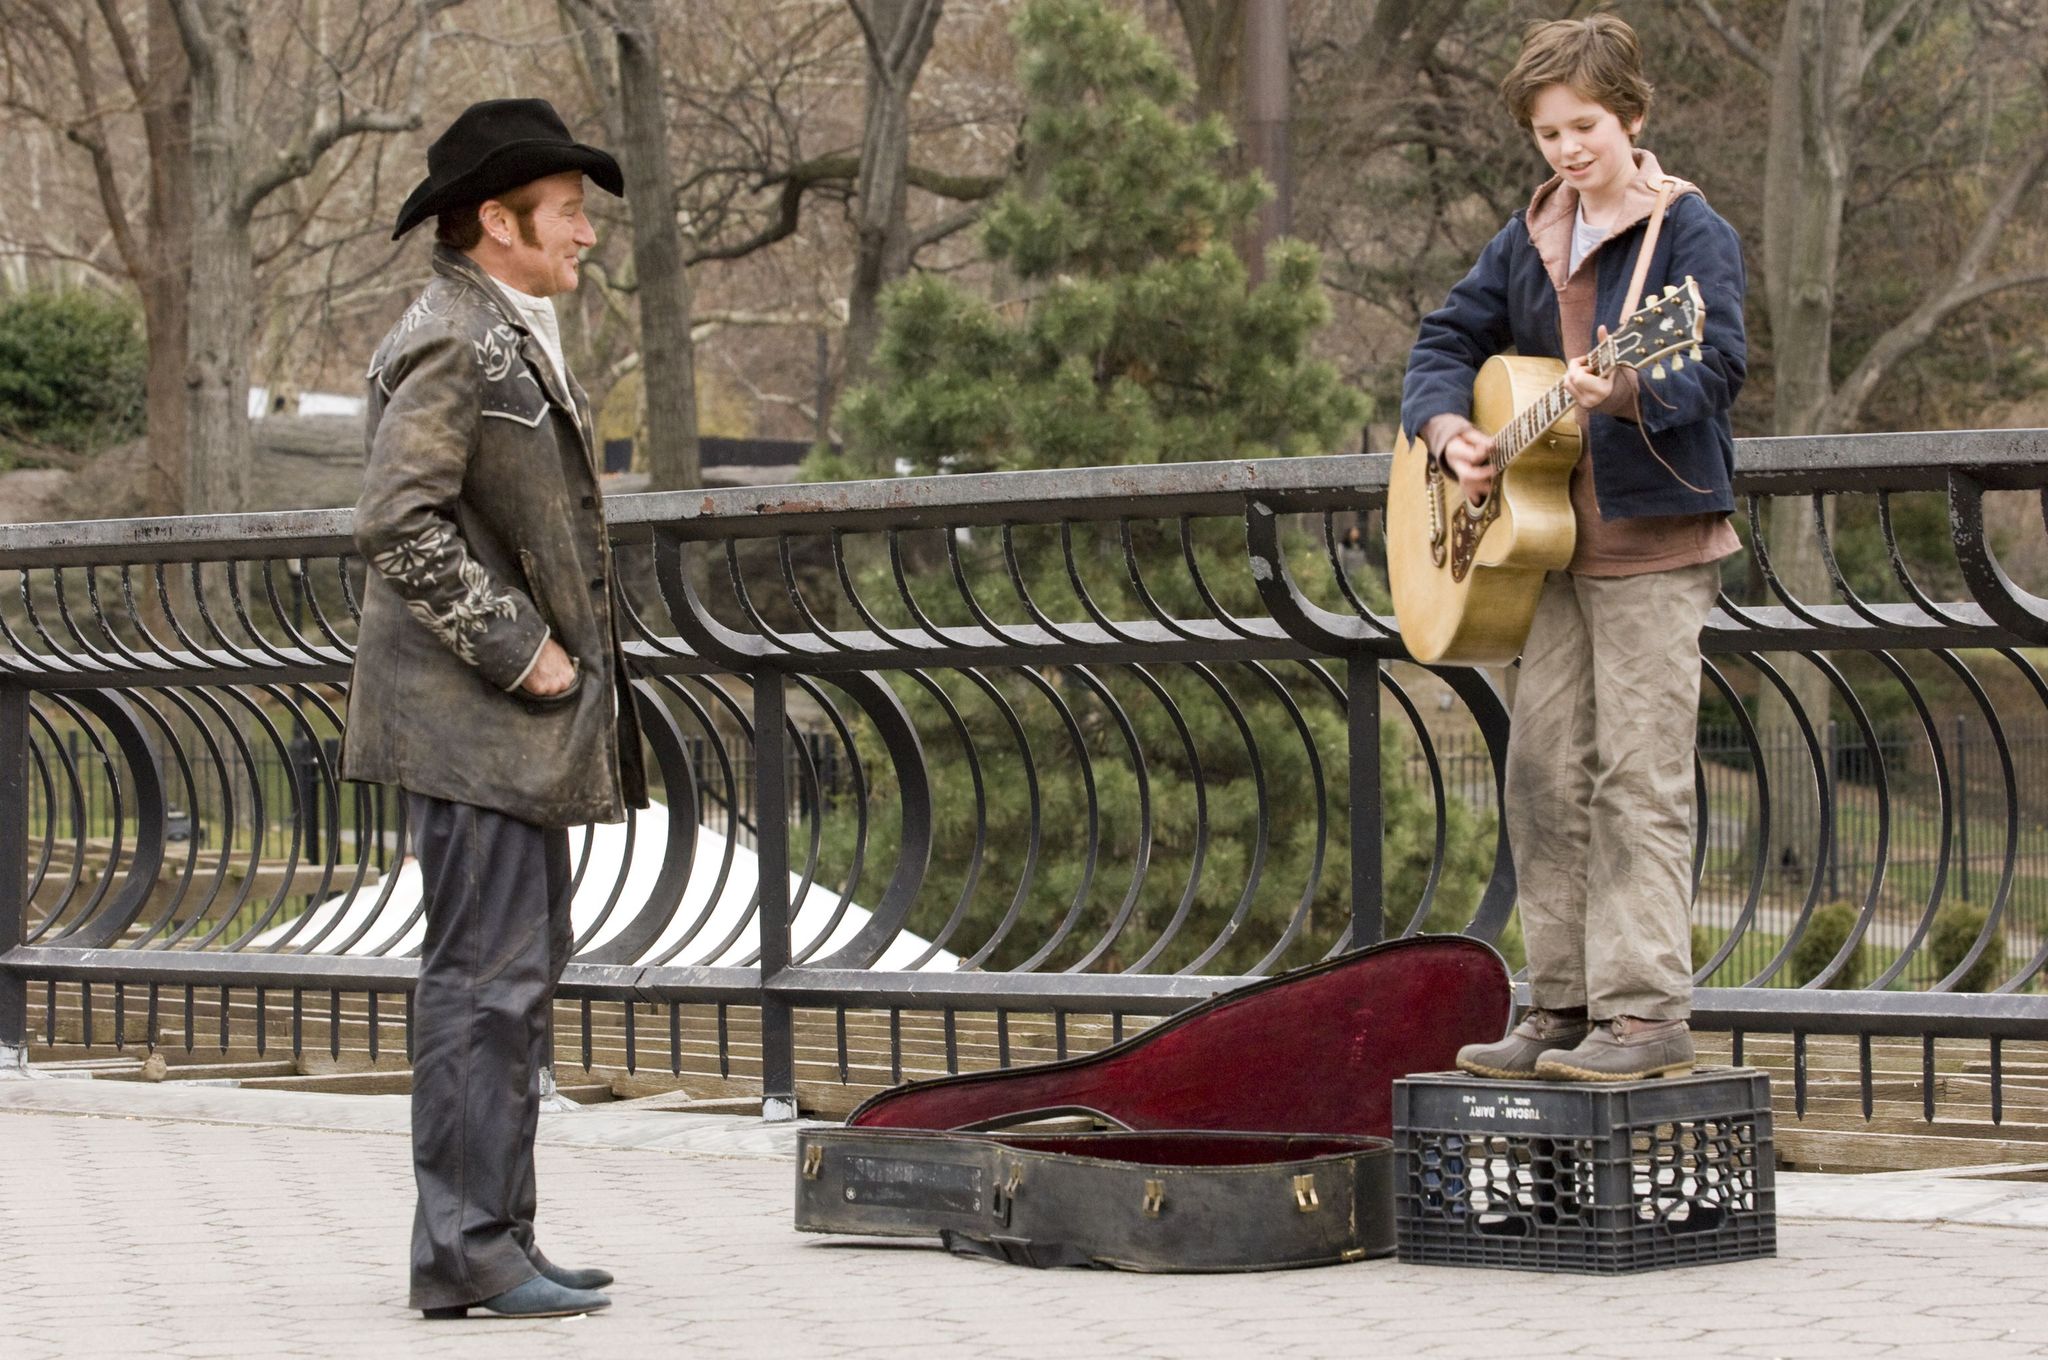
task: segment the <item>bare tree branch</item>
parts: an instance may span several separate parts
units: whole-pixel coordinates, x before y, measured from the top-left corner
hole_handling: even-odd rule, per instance
[[[149,84],[132,39],[122,18],[116,0],[98,0],[98,7],[128,84],[138,97],[142,96]]]
[[[139,274],[142,264],[137,239],[106,140],[104,121],[98,98],[98,82],[84,28],[74,31],[43,0],[26,0],[29,7],[64,50],[71,63],[77,93],[83,107],[83,125],[61,124],[65,137],[86,152],[92,166],[95,186],[119,255],[131,274]]]
[[[200,0],[163,0],[176,22],[189,63],[196,72],[209,72],[214,68],[216,35]]]
[[[1906,20],[1923,7],[1925,0],[1898,0],[1892,10],[1876,27],[1870,34],[1859,55],[1858,76],[1870,66]]]
[[[2048,141],[2042,141],[2016,174],[2010,175],[1946,279],[1909,314],[1879,337],[1846,379],[1836,389],[1826,405],[1827,429],[1846,429],[1895,363],[1927,341],[1953,314],[1991,294],[2048,281],[2048,270],[2018,270],[1983,280],[1978,277],[2029,194],[2048,176]]]
[[[2007,177],[2003,188],[1986,213],[1958,261],[1951,278],[1970,281],[1981,270],[2017,213],[2022,201],[2048,174],[2048,137],[2037,142],[2030,158],[2017,173]]]
[[[910,22],[900,24],[887,56],[892,80],[900,80],[906,65],[921,65],[943,11],[943,0],[911,0],[916,7]]]
[[[617,143],[620,131],[612,125],[614,111],[618,105],[618,81],[611,54],[607,50],[602,34],[615,30],[619,20],[612,6],[600,0],[557,0],[565,28],[574,37],[581,69],[596,95],[608,140]]]
[[[739,383],[758,402],[784,406],[796,411],[815,426],[819,422],[819,413],[815,405],[798,398],[765,389],[755,382],[749,373],[728,354],[720,353],[719,358],[733,380]],[[828,419],[825,423],[825,434],[828,442],[836,442],[840,437],[837,429]]]
[[[410,131],[421,126],[422,116],[419,112],[393,113],[367,111],[353,115],[323,119],[307,131],[301,140],[283,150],[260,172],[247,181],[240,196],[242,211],[251,212],[267,197],[283,185],[310,174],[323,155],[341,140],[366,133]]]
[[[1825,420],[1827,429],[1844,429],[1858,417],[1862,408],[1894,365],[1928,340],[1945,321],[1962,309],[1993,294],[2021,287],[2048,284],[2048,269],[2007,273],[1957,286],[1927,300],[1877,340],[1828,403]]]
[[[407,108],[398,113],[372,109],[344,115],[338,109],[348,97],[342,87],[343,76],[368,54],[361,46],[350,55],[331,59],[317,95],[308,98],[309,109],[332,103],[335,112],[315,118],[302,128],[300,137],[245,182],[239,200],[243,212],[248,213],[280,187],[310,174],[323,156],[340,141],[369,133],[410,131],[422,126],[426,83],[424,77],[435,35],[433,20],[441,13],[462,4],[465,0],[412,0],[413,26],[409,38],[413,46],[412,75]]]
[[[799,226],[801,198],[812,182],[790,176],[784,180],[778,200],[776,217],[770,224],[747,239],[733,245],[701,249],[691,253],[686,260],[687,265],[694,266],[705,261],[741,258],[793,235]]]
[[[126,282],[129,278],[124,266],[118,269],[110,267],[105,259],[91,253],[67,250],[45,243],[9,242],[0,245],[0,257],[59,261],[89,269],[115,283]]]
[[[762,187],[780,186],[775,219],[764,228],[739,243],[702,249],[690,255],[688,263],[741,258],[793,235],[800,224],[802,199],[806,193],[829,185],[849,191],[859,175],[860,159],[857,155],[837,153],[808,159],[761,180]],[[905,171],[907,182],[937,196],[964,202],[976,202],[994,196],[1008,181],[1006,176],[957,175],[913,165]],[[935,240],[968,224],[963,220],[947,227]]]
[[[913,236],[910,243],[910,252],[913,258],[924,249],[941,241],[978,222],[983,215],[983,205],[975,204],[955,214],[925,228]]]
[[[876,32],[862,0],[846,0],[848,7],[861,30],[870,60],[874,65],[885,65],[887,60],[882,41]]]
[[[1723,41],[1736,55],[1760,71],[1769,74],[1773,68],[1772,62],[1756,46],[1721,15],[1711,0],[1694,0],[1694,7]]]

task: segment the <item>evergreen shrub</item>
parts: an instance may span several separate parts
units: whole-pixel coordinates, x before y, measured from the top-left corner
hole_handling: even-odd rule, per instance
[[[130,302],[98,290],[77,288],[60,290],[32,290],[0,299],[0,442],[48,446],[86,455],[140,434],[144,427],[144,381],[146,353],[138,309]]]
[[[1791,980],[1801,986],[1817,977],[1841,949],[1855,927],[1860,909],[1848,901],[1833,901],[1818,906],[1794,948],[1789,966]],[[1865,979],[1867,945],[1860,940],[1845,965],[1827,985],[1832,988],[1845,989],[1859,986]]]
[[[1945,977],[1963,962],[1987,923],[1988,909],[1984,906],[1953,900],[1938,910],[1928,936],[1927,945],[1939,977]],[[2003,929],[1995,931],[1979,959],[1953,986],[1959,992],[1985,992],[1999,982],[2004,958]]]

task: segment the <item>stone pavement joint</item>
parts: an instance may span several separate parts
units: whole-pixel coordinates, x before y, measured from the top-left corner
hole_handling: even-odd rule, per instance
[[[0,1308],[0,1353],[12,1360],[82,1357],[473,1356],[488,1360],[587,1355],[790,1356],[1156,1357],[1425,1355],[1634,1357],[1656,1350],[1732,1356],[2037,1356],[2048,1352],[2048,1181],[1937,1173],[1780,1177],[1778,1258],[1616,1278],[1430,1268],[1385,1260],[1324,1269],[1223,1276],[1148,1276],[1086,1271],[1034,1271],[947,1256],[933,1244],[808,1237],[791,1229],[795,1126],[741,1117],[608,1106],[543,1117],[538,1152],[542,1241],[556,1260],[615,1269],[614,1309],[586,1320],[427,1322],[404,1307],[404,1257],[412,1198],[405,1099],[89,1082],[35,1082],[0,1086],[0,1267],[9,1284]]]

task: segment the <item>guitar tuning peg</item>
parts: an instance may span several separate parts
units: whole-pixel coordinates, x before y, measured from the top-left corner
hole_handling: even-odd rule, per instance
[[[1683,369],[1686,362],[1685,358],[1681,355],[1674,355],[1671,361],[1670,368],[1674,373]]]
[[[1667,285],[1663,293],[1663,297],[1667,299],[1674,298],[1678,292],[1676,285]]]
[[[1699,346],[1695,344],[1689,351],[1689,357],[1696,362],[1701,360],[1701,352]]]
[[[1666,370],[1664,365],[1660,362],[1653,366],[1651,373],[1651,379],[1662,381],[1666,376]]]

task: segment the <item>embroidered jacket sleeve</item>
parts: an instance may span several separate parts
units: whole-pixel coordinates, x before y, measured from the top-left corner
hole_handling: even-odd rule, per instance
[[[499,689],[512,690],[525,678],[550,632],[528,595],[495,577],[470,551],[459,530],[455,508],[480,431],[482,379],[474,343],[442,327],[422,327],[372,377],[386,397],[376,425],[355,518],[356,544],[371,569],[400,596],[408,612],[456,655]]]
[[[1445,413],[1470,416],[1474,382],[1479,369],[1489,357],[1510,347],[1512,334],[1508,287],[1508,258],[1517,235],[1527,236],[1517,213],[1487,246],[1466,276],[1454,287],[1444,305],[1425,317],[1410,355],[1404,383],[1401,414],[1404,432],[1413,437],[1434,417]]]
[[[1700,198],[1689,194],[1674,204],[1664,228],[1673,241],[1667,277],[1675,283],[1689,275],[1696,279],[1706,311],[1700,359],[1675,370],[1667,361],[1663,379],[1639,383],[1642,428],[1653,433],[1716,418],[1730,409],[1746,378],[1746,342],[1743,313],[1746,278],[1739,239],[1733,228]]]

